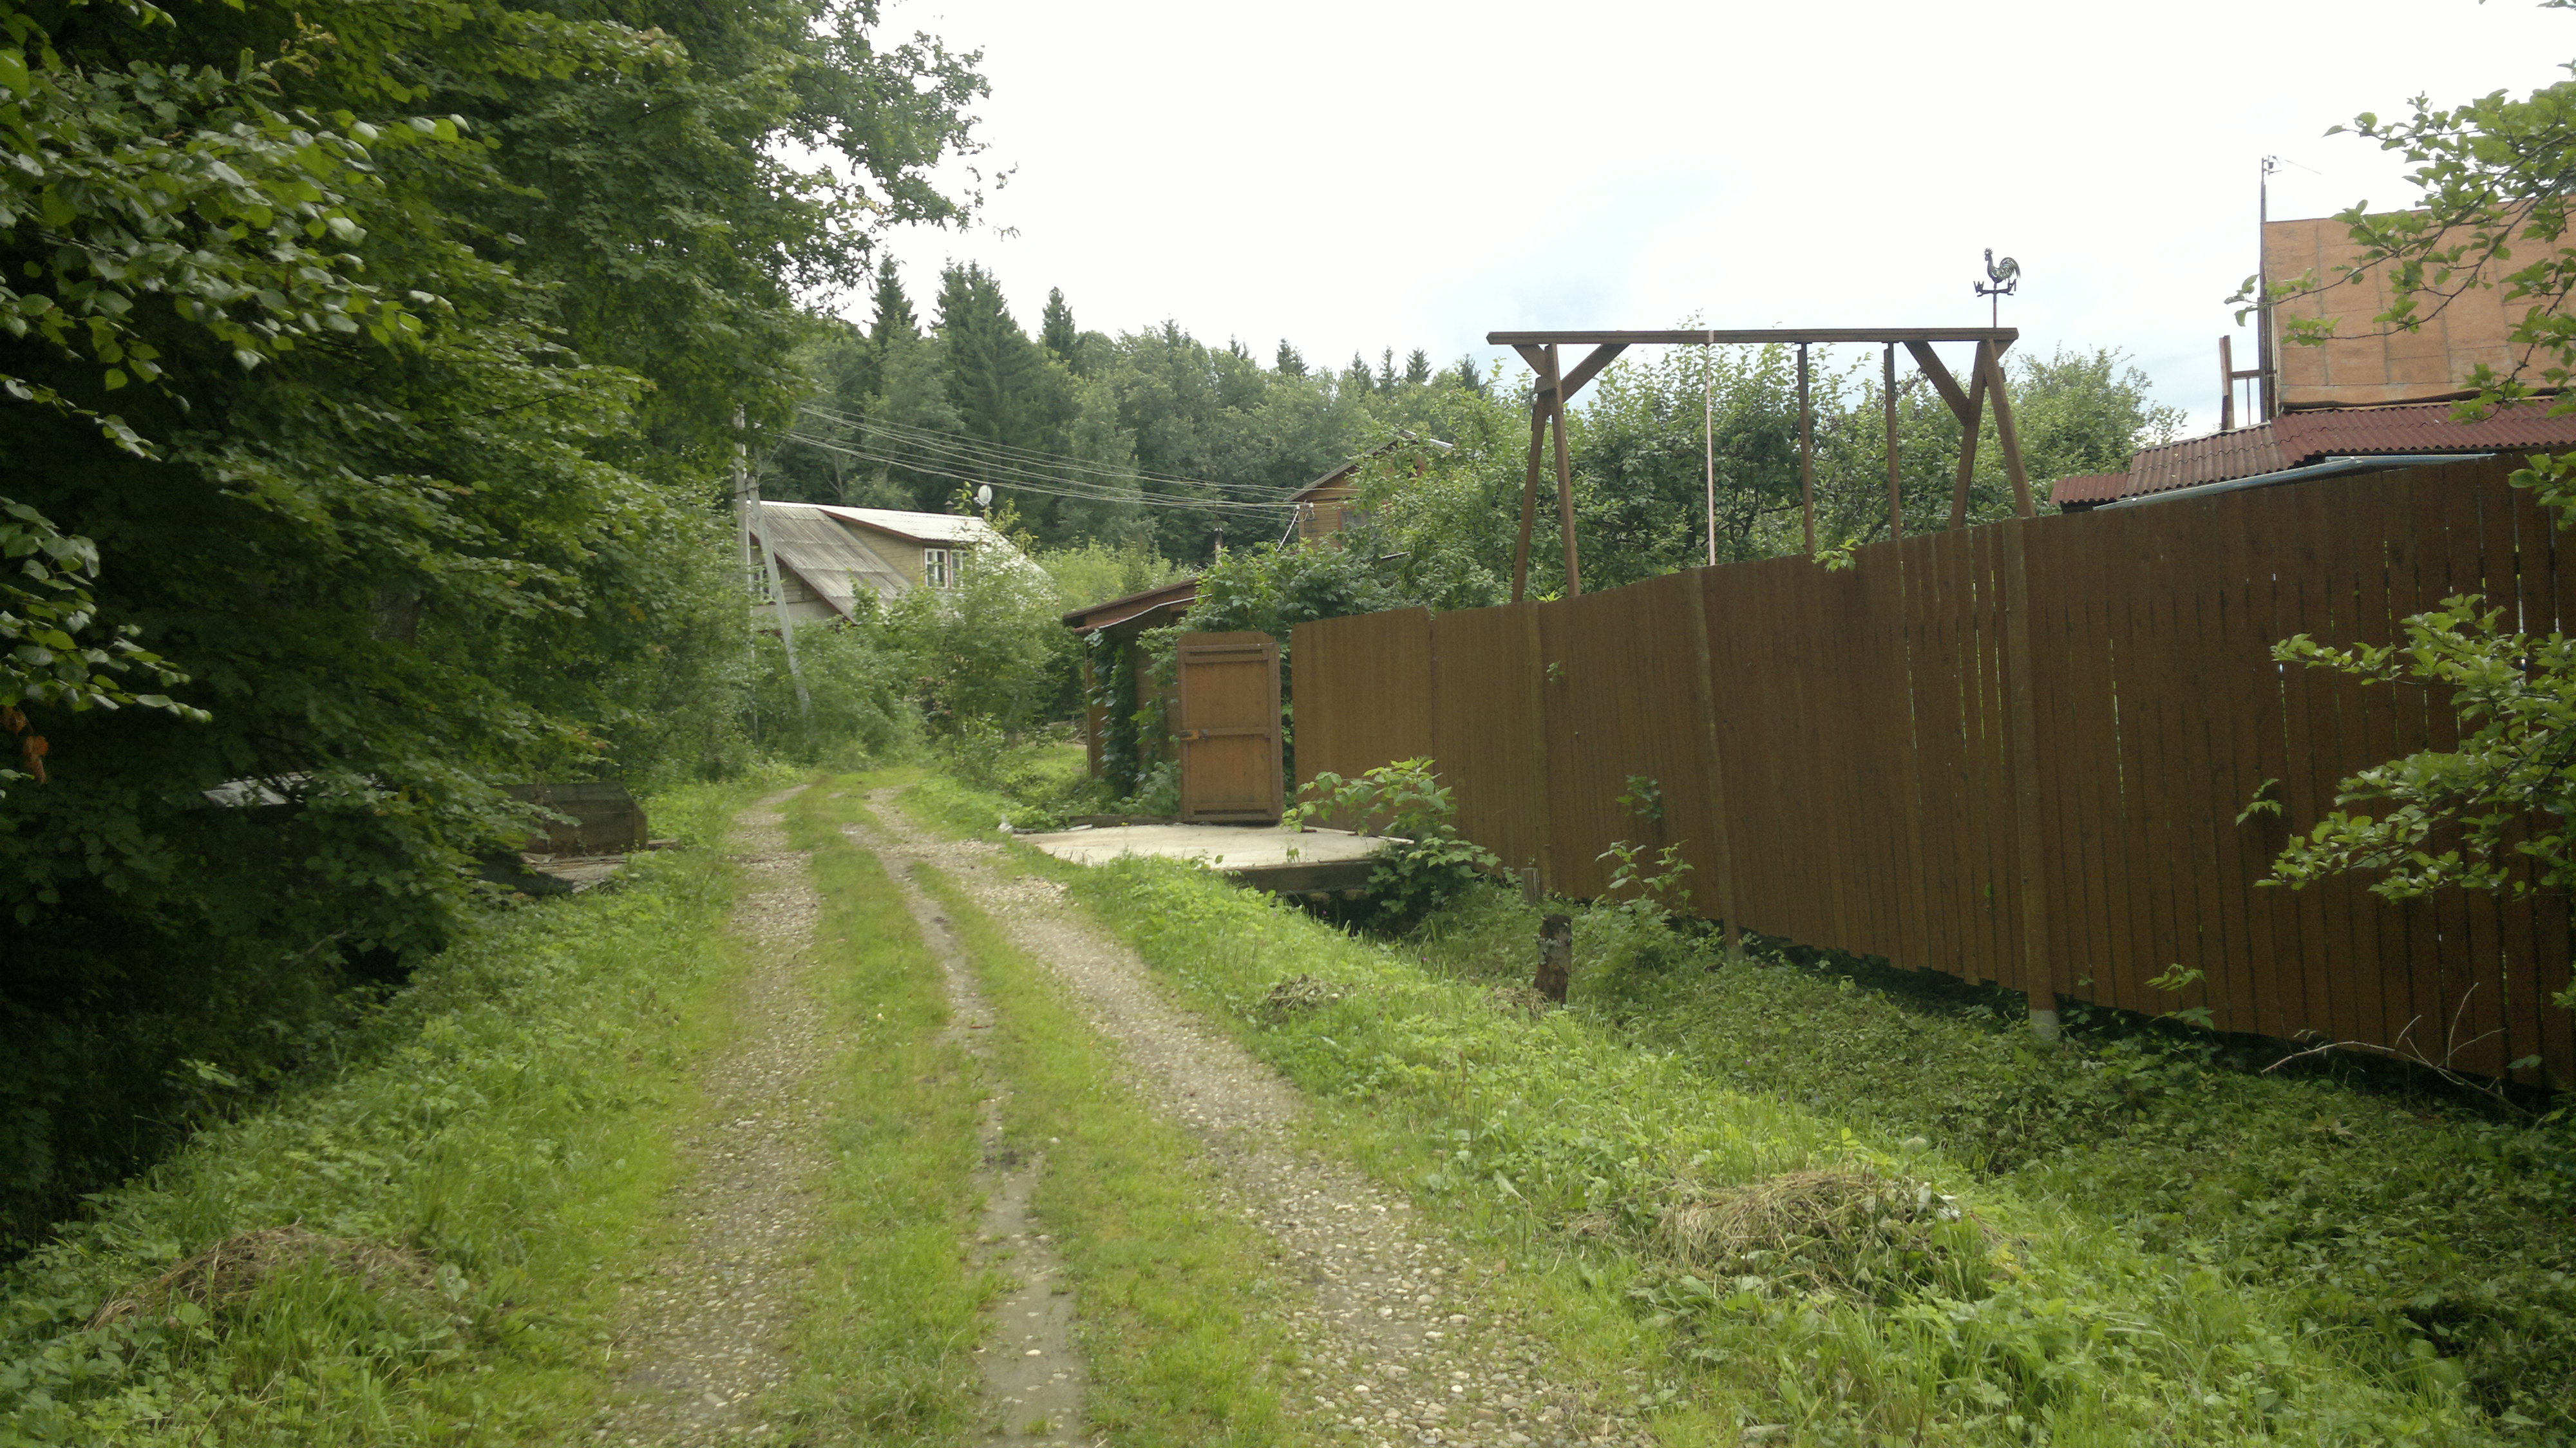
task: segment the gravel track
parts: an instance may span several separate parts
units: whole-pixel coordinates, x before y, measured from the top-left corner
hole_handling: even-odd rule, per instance
[[[711,1111],[678,1142],[693,1169],[678,1188],[673,1212],[688,1227],[687,1240],[621,1293],[620,1330],[611,1349],[623,1392],[596,1437],[614,1443],[679,1448],[762,1442],[774,1431],[760,1410],[759,1395],[790,1374],[780,1340],[799,1312],[809,1242],[820,1222],[818,1197],[811,1184],[827,1164],[822,1131],[831,1104],[823,1068],[847,1042],[834,1032],[808,980],[821,901],[806,875],[806,854],[788,850],[778,807],[798,790],[763,798],[737,820],[734,857],[755,883],[735,911],[733,927],[753,945],[757,961],[736,996],[739,1037],[702,1075]]]
[[[1020,1157],[1006,1144],[1000,1115],[1009,1091],[1000,1087],[982,1103],[981,1140],[987,1205],[973,1255],[978,1265],[1007,1266],[1017,1285],[991,1309],[996,1329],[980,1352],[985,1383],[984,1445],[1043,1444],[1066,1448],[1081,1441],[1085,1367],[1073,1340],[1074,1301],[1063,1284],[1061,1262],[1028,1206],[1045,1157]],[[982,1034],[994,1021],[947,916],[918,886],[908,868],[915,856],[905,843],[855,824],[843,828],[853,840],[878,853],[941,967],[953,1017],[945,1037],[980,1060],[986,1053]]]
[[[871,796],[892,839],[877,845],[944,869],[997,920],[1014,944],[1069,984],[1101,1030],[1125,1050],[1124,1073],[1151,1103],[1196,1135],[1219,1170],[1213,1189],[1221,1203],[1269,1233],[1285,1277],[1298,1284],[1284,1324],[1306,1362],[1283,1396],[1283,1407],[1344,1442],[1522,1448],[1532,1445],[1647,1445],[1654,1438],[1603,1392],[1550,1379],[1538,1341],[1489,1308],[1478,1288],[1485,1264],[1473,1263],[1413,1218],[1410,1204],[1348,1168],[1297,1146],[1293,1130],[1301,1105],[1295,1089],[1226,1038],[1162,999],[1135,953],[1102,935],[1064,900],[1060,884],[1005,871],[998,844],[941,840],[906,821],[888,789]]]

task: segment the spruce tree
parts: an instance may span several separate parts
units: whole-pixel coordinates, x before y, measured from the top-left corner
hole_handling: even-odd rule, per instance
[[[1279,343],[1275,359],[1275,368],[1281,375],[1303,377],[1307,372],[1307,365],[1301,353],[1284,338]]]
[[[869,340],[882,352],[892,338],[898,334],[907,339],[917,339],[920,334],[917,320],[901,281],[896,264],[890,255],[881,259],[873,297],[875,314],[868,333]]]
[[[1394,391],[1396,380],[1392,347],[1383,350],[1376,384],[1377,390],[1382,394],[1390,394]]]
[[[1345,390],[1355,392],[1366,392],[1372,388],[1372,380],[1370,370],[1362,354],[1355,352],[1344,375],[1343,382]]]
[[[1079,332],[1060,288],[1051,288],[1042,316],[1041,341],[1047,351],[1078,373],[1082,370],[1079,364]]]
[[[1426,349],[1416,348],[1409,354],[1403,379],[1406,383],[1417,386],[1426,385],[1431,378],[1432,368]]]

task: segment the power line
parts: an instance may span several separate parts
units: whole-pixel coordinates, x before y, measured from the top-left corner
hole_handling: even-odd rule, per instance
[[[1295,506],[1288,501],[1259,502],[1224,499],[1196,499],[1117,491],[1102,485],[1096,488],[1079,480],[1045,479],[1034,481],[993,478],[944,469],[791,431],[782,434],[781,438],[865,461],[894,464],[909,470],[964,483],[992,483],[999,488],[1075,500],[1159,507],[1259,511],[1277,511]]]
[[[1224,483],[1133,468],[1119,468],[955,434],[849,415],[810,403],[801,405],[799,410],[833,423],[876,434],[891,443],[922,448],[960,462],[1029,474],[1033,466],[1089,474],[1117,481],[1143,481],[1204,488],[1285,502],[1297,489],[1250,483]],[[1080,481],[1045,475],[1049,481]]]

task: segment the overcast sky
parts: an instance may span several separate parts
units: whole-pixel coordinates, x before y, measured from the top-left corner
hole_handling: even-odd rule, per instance
[[[1966,325],[1987,315],[1970,290],[1986,246],[2019,259],[2026,279],[2002,311],[2028,348],[2118,346],[2204,431],[2216,422],[2216,338],[2233,325],[2224,299],[2254,267],[2258,158],[2280,155],[2271,214],[2291,218],[2407,199],[2397,168],[2368,145],[2322,132],[2363,109],[2396,114],[2419,91],[2441,103],[2553,83],[2576,50],[2576,17],[2516,0],[2345,0],[2334,5],[2212,0],[2141,4],[1448,4],[1311,0],[1299,5],[889,0],[886,24],[985,52],[980,165],[1013,171],[974,230],[899,234],[891,247],[923,302],[944,259],[976,259],[996,272],[1024,325],[1059,285],[1084,327],[1122,332],[1172,318],[1212,344],[1237,336],[1265,359],[1283,336],[1321,365],[1421,346],[1445,364],[1499,328],[1588,328]]]

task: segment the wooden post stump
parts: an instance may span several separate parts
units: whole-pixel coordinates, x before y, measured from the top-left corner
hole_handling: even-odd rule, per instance
[[[1571,917],[1564,914],[1547,914],[1542,919],[1539,940],[1539,963],[1533,985],[1540,994],[1555,1003],[1563,1003],[1567,997],[1573,953],[1573,935]]]

